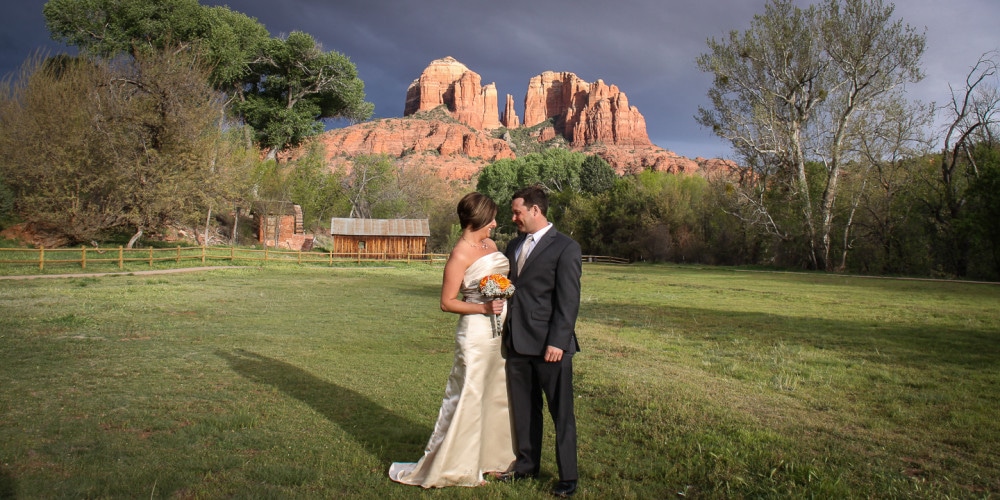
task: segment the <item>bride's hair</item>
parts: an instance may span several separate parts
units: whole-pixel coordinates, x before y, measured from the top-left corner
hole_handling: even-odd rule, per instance
[[[457,208],[457,212],[460,222],[462,228],[470,227],[474,231],[481,229],[489,224],[495,219],[497,212],[497,207],[494,201],[487,196],[477,192],[471,192],[463,197],[459,202]]]

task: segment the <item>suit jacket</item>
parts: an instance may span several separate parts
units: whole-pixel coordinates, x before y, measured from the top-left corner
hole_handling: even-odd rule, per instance
[[[531,356],[542,356],[548,344],[561,349],[568,355],[579,351],[575,328],[580,303],[582,262],[580,245],[570,237],[559,232],[553,226],[535,244],[523,266],[522,273],[518,275],[515,256],[527,235],[522,234],[508,244],[505,254],[511,263],[509,277],[515,286],[515,293],[508,301],[508,307],[505,344],[519,354]]]

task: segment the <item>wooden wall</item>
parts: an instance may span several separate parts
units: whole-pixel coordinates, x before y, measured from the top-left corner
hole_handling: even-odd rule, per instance
[[[404,236],[375,236],[333,235],[333,252],[337,254],[344,253],[359,253],[359,241],[364,241],[364,248],[360,250],[361,254],[385,254],[389,257],[406,257],[407,255],[422,254],[426,253],[426,237]]]

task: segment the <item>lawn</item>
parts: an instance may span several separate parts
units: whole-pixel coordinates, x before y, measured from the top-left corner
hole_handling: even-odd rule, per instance
[[[451,364],[456,317],[438,309],[441,265],[415,264],[365,268],[272,266],[165,275],[0,280],[0,498],[545,498],[556,476],[550,427],[539,481],[426,491],[389,482],[386,473],[390,461],[416,461],[431,431]],[[806,273],[774,273],[694,266],[585,264],[578,334],[583,351],[575,359],[582,498],[787,498],[983,498],[1000,495],[1000,418],[1000,285],[881,279]]]

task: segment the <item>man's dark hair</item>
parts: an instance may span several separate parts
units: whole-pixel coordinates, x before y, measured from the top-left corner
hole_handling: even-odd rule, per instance
[[[512,201],[518,198],[522,198],[526,207],[537,206],[543,216],[546,216],[548,205],[548,199],[546,191],[540,186],[535,185],[522,188],[515,192],[512,196],[511,201]]]

